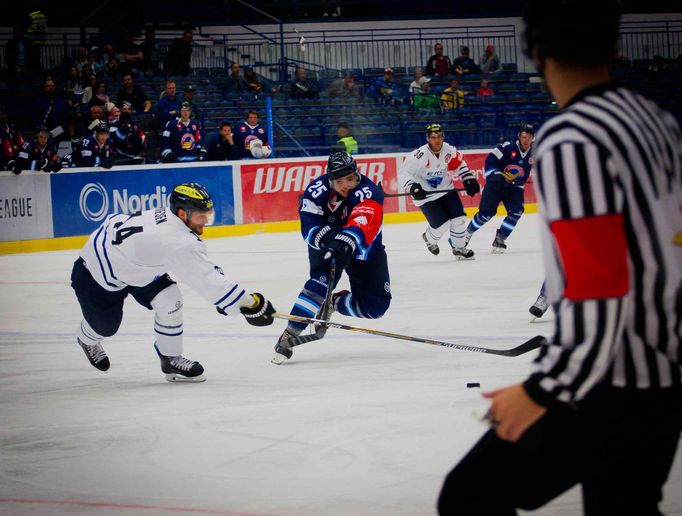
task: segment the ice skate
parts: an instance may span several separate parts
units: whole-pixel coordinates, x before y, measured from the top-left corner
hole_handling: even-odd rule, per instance
[[[277,343],[275,346],[275,353],[270,361],[276,365],[281,365],[292,357],[293,351],[289,343],[289,340],[298,336],[296,332],[289,327],[287,327],[279,338]]]
[[[425,243],[428,250],[434,255],[438,255],[440,251],[439,247],[437,244],[433,244],[429,242],[426,236],[426,233],[423,233],[422,237]]]
[[[162,372],[165,373],[166,380],[170,382],[202,382],[206,380],[203,374],[204,370],[200,363],[185,358],[181,355],[175,356],[166,356],[161,354],[156,346],[155,347],[160,359]]]
[[[473,250],[469,249],[465,246],[466,247],[453,247],[452,250],[453,255],[459,260],[474,260],[474,254],[475,254]]]
[[[535,302],[529,309],[529,311],[533,317],[532,321],[538,318],[541,318],[547,310],[549,306],[547,300],[543,294],[540,294]]]
[[[101,371],[107,371],[110,367],[110,362],[101,344],[89,345],[83,343],[77,337],[77,342],[81,347],[92,366]]]
[[[504,253],[507,248],[505,241],[500,235],[499,229],[492,244],[492,254],[500,254]]]

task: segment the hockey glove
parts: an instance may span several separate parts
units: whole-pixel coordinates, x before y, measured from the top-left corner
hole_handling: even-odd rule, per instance
[[[326,250],[324,257],[325,260],[333,261],[342,269],[346,267],[356,252],[357,246],[353,238],[342,232],[338,232],[332,237],[323,242],[324,249]]]
[[[113,165],[113,160],[111,159],[106,159],[101,161],[100,166],[105,169],[111,169]]]
[[[55,173],[60,171],[62,167],[61,162],[59,161],[54,161],[47,164],[44,169],[45,172],[51,172]]]
[[[253,293],[251,295],[255,303],[254,305],[241,307],[240,310],[249,324],[256,326],[267,326],[272,324],[274,320],[272,314],[276,311],[270,302],[260,293]]]
[[[17,175],[21,174],[22,170],[22,169],[21,165],[17,162],[18,163],[15,163],[14,167],[12,170],[15,175]]]
[[[162,155],[162,159],[161,157],[163,163],[172,163],[176,161],[175,156],[171,153],[173,152],[169,152],[167,153]]]
[[[426,191],[423,188],[419,183],[413,183],[410,187],[410,193],[414,200],[422,200],[426,199],[427,195]]]
[[[203,149],[200,152],[198,157],[198,161],[205,161],[207,158],[207,151]]]
[[[462,181],[467,194],[468,195],[473,197],[480,192],[480,186],[477,180],[473,178],[469,178]]]

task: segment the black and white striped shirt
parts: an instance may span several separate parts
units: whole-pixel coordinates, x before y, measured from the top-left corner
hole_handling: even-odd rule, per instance
[[[626,388],[655,389],[681,385],[682,377],[682,140],[679,127],[672,116],[638,94],[610,85],[590,87],[577,95],[562,112],[544,125],[536,140],[536,166],[548,294],[557,314],[553,338],[533,363],[533,373],[524,385],[533,399],[545,406],[555,400],[568,403],[581,400],[598,382]]]

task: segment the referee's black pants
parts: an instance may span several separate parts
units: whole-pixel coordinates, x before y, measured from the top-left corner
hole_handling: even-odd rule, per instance
[[[658,504],[662,499],[662,488],[670,471],[682,428],[682,388],[638,392],[602,386],[581,402],[578,409],[551,408],[513,444],[498,438],[493,430],[488,431],[446,478],[438,502],[439,515],[483,516],[514,515],[517,509],[532,510],[540,507],[578,483],[582,485],[584,514],[588,516],[659,515]]]

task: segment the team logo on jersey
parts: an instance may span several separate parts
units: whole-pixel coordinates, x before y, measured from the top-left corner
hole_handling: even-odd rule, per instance
[[[528,164],[532,165],[533,163],[534,165],[534,157],[531,156],[528,160]]]
[[[195,140],[194,136],[190,133],[186,133],[181,136],[180,143],[182,149],[185,150],[190,150],[194,149],[195,145]]]
[[[88,183],[82,188],[79,199],[80,210],[85,219],[95,222],[100,221],[105,218],[109,210],[109,198],[106,190],[101,183]]]
[[[443,175],[441,175],[437,177],[431,177],[426,180],[429,185],[433,188],[437,188],[441,183],[443,179]]]
[[[390,288],[390,283],[388,282],[386,282],[384,286],[385,291],[388,293],[390,293],[391,289]]]
[[[512,151],[511,154],[510,153],[512,159],[514,159],[515,158],[517,154],[516,155],[516,151]]]
[[[368,221],[366,217],[364,216],[359,216],[354,218],[354,222],[358,225],[367,225],[368,223]]]
[[[448,153],[449,154],[446,154],[444,158],[444,162],[447,164],[452,159],[452,155]]]

